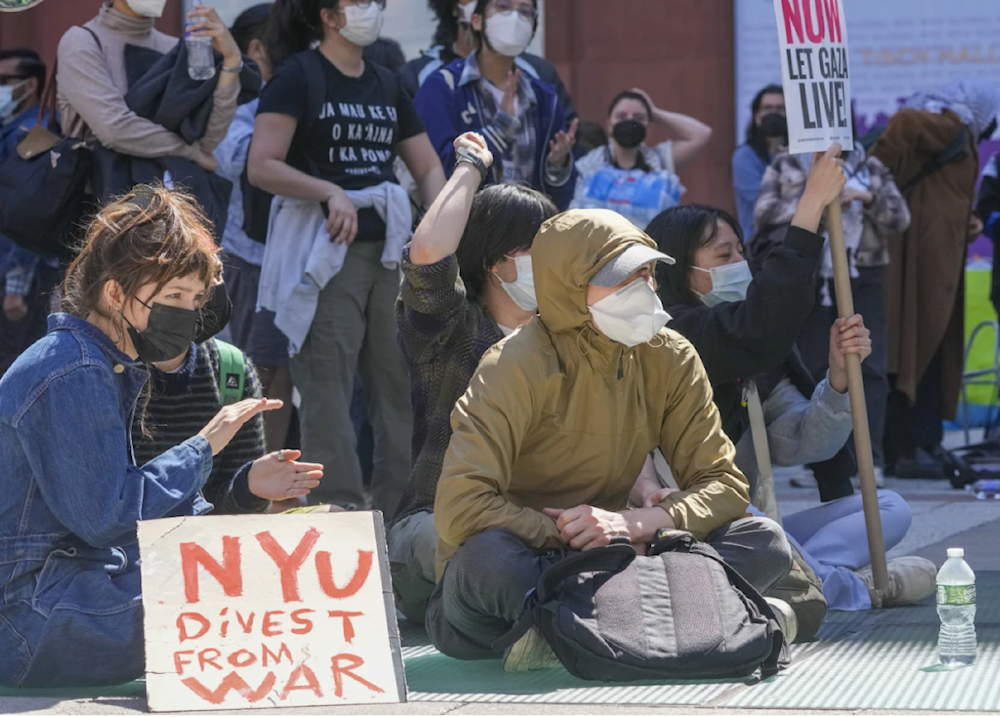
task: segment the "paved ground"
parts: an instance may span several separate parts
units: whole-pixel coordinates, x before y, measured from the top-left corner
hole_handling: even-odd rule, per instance
[[[914,519],[908,538],[889,555],[919,554],[940,564],[945,558],[946,548],[956,546],[964,547],[970,563],[976,571],[1000,571],[1000,501],[978,501],[971,494],[952,490],[946,481],[899,481],[890,479],[887,487],[904,495],[913,509]],[[575,704],[571,705],[441,703],[427,702],[375,708],[323,708],[312,710],[254,710],[263,714],[370,714],[414,715],[603,714],[725,714],[740,713],[753,714],[756,710],[689,705],[672,707],[636,705],[624,706]],[[137,697],[78,699],[0,697],[0,714],[21,713],[100,714],[134,714],[145,711],[145,700]],[[779,503],[784,514],[818,504],[818,495],[814,490],[790,488],[788,480],[796,471],[782,471],[776,478]],[[766,709],[769,714],[813,714],[800,710],[784,712]],[[877,711],[848,711],[835,714],[884,714]]]

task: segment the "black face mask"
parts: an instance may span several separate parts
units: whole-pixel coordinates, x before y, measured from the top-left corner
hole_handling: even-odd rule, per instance
[[[150,309],[146,328],[141,331],[137,330],[125,319],[129,326],[128,331],[140,360],[147,363],[157,363],[172,360],[183,354],[190,346],[196,334],[199,316],[198,311],[154,303],[151,307],[140,301]]]
[[[766,138],[786,138],[788,134],[787,120],[785,116],[778,113],[771,113],[763,117],[759,126],[760,134]]]
[[[200,344],[216,336],[228,325],[232,312],[232,306],[224,283],[213,286],[209,301],[201,309],[197,330],[194,342]]]
[[[647,131],[646,126],[635,120],[623,120],[614,125],[612,132],[613,137],[616,143],[623,148],[630,149],[637,147],[643,142],[646,137]]]

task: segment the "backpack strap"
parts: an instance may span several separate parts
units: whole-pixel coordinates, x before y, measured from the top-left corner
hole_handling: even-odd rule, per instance
[[[56,126],[58,114],[58,90],[57,86],[58,68],[58,57],[53,65],[51,77],[45,88],[40,101],[37,121],[39,125],[47,126],[50,130]],[[92,36],[99,50],[103,55],[103,45],[99,37],[91,28],[84,26],[77,26]],[[82,137],[90,131],[83,118],[79,117],[79,132]],[[71,128],[66,128],[64,134],[69,135]],[[46,113],[49,119],[46,125]]]
[[[939,169],[964,157],[967,153],[968,131],[964,124],[960,128],[956,136],[948,147],[940,153],[932,157],[916,175],[899,190],[905,195],[908,191],[912,189],[922,180]]]
[[[761,680],[766,679],[778,673],[781,667],[788,664],[789,656],[785,646],[785,637],[771,607],[757,589],[750,584],[745,578],[732,567],[711,547],[703,543],[694,542],[684,548],[689,552],[707,557],[719,563],[724,569],[731,584],[749,600],[755,604],[762,615],[768,619],[769,624],[772,628],[772,643],[771,652],[761,665]],[[681,545],[677,544],[675,548]]]
[[[246,376],[246,364],[244,354],[237,347],[215,338],[215,344],[218,350],[219,358],[219,390],[223,405],[230,405],[243,400]]]

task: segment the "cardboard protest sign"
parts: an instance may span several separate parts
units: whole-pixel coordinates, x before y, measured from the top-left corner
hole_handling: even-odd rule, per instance
[[[405,702],[405,685],[398,628],[396,623],[381,514],[366,512],[327,514],[263,515],[172,518],[138,523],[145,622],[147,693],[151,711],[182,711]]]
[[[846,18],[841,0],[773,0],[777,22],[789,138],[789,151],[794,154],[827,150],[836,141],[847,151],[853,149],[850,82]]]

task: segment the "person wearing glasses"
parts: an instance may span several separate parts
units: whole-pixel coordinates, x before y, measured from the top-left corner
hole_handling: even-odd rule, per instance
[[[537,28],[538,12],[536,0],[477,0],[469,22],[477,45],[466,59],[456,59],[426,80],[416,95],[415,104],[446,171],[450,173],[456,165],[455,139],[467,132],[482,134],[494,159],[493,167],[483,172],[485,183],[498,184],[521,182],[550,196],[561,211],[568,207],[574,192],[576,172],[571,153],[574,143],[578,119],[567,125],[566,110],[553,86],[521,71],[515,61],[528,47]]]
[[[394,171],[395,158],[401,157],[417,183],[423,203],[430,205],[445,184],[444,172],[409,96],[401,90],[393,72],[363,58],[363,50],[377,40],[383,24],[385,0],[276,0],[265,42],[275,72],[262,93],[249,154],[248,175],[251,184],[275,195],[262,265],[258,304],[275,313],[275,324],[289,339],[291,377],[302,397],[300,413],[303,453],[311,461],[340,466],[337,477],[310,497],[346,508],[367,507],[350,408],[355,375],[360,375],[376,439],[371,502],[386,515],[394,514],[409,475],[412,428],[409,373],[398,343],[394,307],[399,290],[401,253],[412,232],[411,204]]]
[[[432,47],[413,60],[405,64],[400,73],[400,80],[407,91],[414,97],[425,81],[441,68],[458,58],[466,58],[475,48],[475,38],[471,25],[471,20],[479,0],[429,0],[428,4],[438,21]],[[524,52],[515,58],[515,63],[518,68],[534,78],[553,85],[565,110],[567,121],[571,122],[579,116],[557,70],[548,60],[528,52]]]

